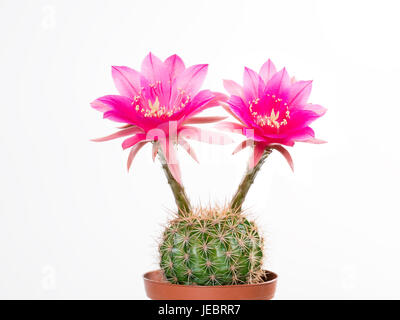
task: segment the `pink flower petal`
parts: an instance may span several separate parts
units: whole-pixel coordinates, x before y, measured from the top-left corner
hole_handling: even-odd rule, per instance
[[[300,142],[304,142],[314,138],[315,136],[315,134],[312,128],[307,126],[305,127],[300,129],[296,131],[289,133],[287,137],[285,139],[286,141],[284,142],[293,141]],[[282,143],[287,145],[289,145],[286,143]]]
[[[217,124],[214,126],[218,129],[240,134],[243,132],[244,126],[238,123],[232,122],[221,122]]]
[[[133,146],[129,154],[127,164],[127,170],[129,171],[133,161],[135,157],[139,151],[147,142],[148,141],[142,141]]]
[[[303,110],[307,110],[312,111],[318,115],[319,116],[323,116],[327,111],[327,109],[322,106],[313,104],[308,104],[303,107]]]
[[[126,136],[128,135],[140,133],[143,133],[143,130],[140,128],[135,126],[124,129],[105,137],[93,139],[90,141],[97,142],[102,142],[111,140]]]
[[[116,127],[119,129],[125,129],[133,127],[135,125],[127,124],[122,126]]]
[[[194,127],[188,126],[183,126],[179,132],[179,137],[195,140],[211,144],[224,145],[232,143],[233,141],[231,138],[224,134],[217,132],[210,131]]]
[[[146,139],[146,135],[144,134],[137,134],[131,137],[130,137],[123,141],[122,146],[124,150],[128,148],[133,146],[139,142],[142,141]]]
[[[209,90],[201,90],[195,97],[191,103],[191,107],[187,109],[185,118],[191,117],[209,108],[220,106],[222,106],[228,99],[229,98],[225,95],[217,92],[212,92]],[[192,106],[195,106],[195,112],[190,111],[190,110],[194,110]],[[201,93],[202,95],[201,99],[199,98]],[[204,95],[203,97],[203,92],[208,94],[204,94],[205,96]],[[208,98],[204,97],[208,95]],[[210,97],[213,96],[212,98]]]
[[[243,135],[252,140],[259,142],[265,142],[267,141],[266,137],[259,134],[258,134],[254,128],[245,128],[247,127],[243,128]]]
[[[246,101],[251,101],[256,98],[260,97],[264,89],[264,85],[262,80],[258,74],[254,71],[246,67],[245,68],[245,69],[243,77],[243,90]]]
[[[154,98],[155,90],[157,90],[157,95],[161,104],[163,105],[167,105],[169,101],[170,97],[170,90],[171,86],[169,70],[168,70],[166,65],[157,57],[150,52],[145,58],[142,63],[141,70],[144,76],[148,81],[148,83],[141,78],[141,84],[146,90],[146,98]],[[158,89],[153,89],[156,87]]]
[[[270,147],[276,150],[282,154],[287,161],[289,165],[292,170],[293,172],[294,170],[294,164],[292,158],[290,154],[283,146],[279,145],[271,145]]]
[[[243,88],[238,84],[234,81],[230,80],[223,80],[223,84],[225,89],[230,95],[234,95],[238,96],[243,97]]]
[[[110,98],[110,96],[104,96],[106,97],[104,97],[97,99],[90,104],[92,108],[93,108],[96,110],[104,113],[114,109],[114,103],[109,103],[106,99]],[[111,96],[112,97],[118,97],[119,99],[119,96]],[[129,103],[128,101],[127,103]]]
[[[251,128],[255,127],[254,128],[258,127],[250,113],[249,108],[244,101],[240,97],[236,96],[231,96],[228,102],[231,111],[235,116],[238,120],[246,126]]]
[[[267,89],[266,87],[267,92],[274,94],[283,98],[283,94],[284,94],[289,90],[290,86],[290,79],[288,74],[285,68],[280,71],[274,74],[267,84]]]
[[[198,163],[199,163],[198,159],[194,151],[191,147],[189,143],[183,138],[179,138],[178,140],[178,144],[182,146],[189,155]]]
[[[181,118],[183,122],[184,121],[203,111],[208,108],[218,106],[220,102],[216,102],[215,94],[208,90],[203,90],[197,93],[189,105],[178,113],[175,114],[171,119],[177,120]]]
[[[139,94],[140,88],[140,73],[130,68],[122,66],[112,66],[112,75],[115,85],[117,89],[121,95],[126,96],[132,99]]]
[[[290,120],[287,125],[282,132],[282,136],[288,135],[292,135],[294,131],[295,132],[299,131],[299,130],[308,126],[314,121],[320,117],[320,115],[319,115],[314,112],[310,110],[306,110],[298,109],[296,110],[291,110],[290,116]]]
[[[310,139],[302,141],[302,142],[314,144],[323,144],[327,143],[327,141],[315,138],[310,138]]]
[[[177,55],[176,54],[167,58],[164,63],[166,66],[170,75],[170,78],[171,80],[175,78],[181,74],[185,69],[185,67],[184,63],[181,58]]]
[[[104,113],[104,118],[112,120],[118,122],[134,124],[140,123],[140,120],[137,116],[133,111],[132,102],[130,98],[123,96],[113,95],[109,95],[99,98],[90,104],[92,107],[97,110]]]
[[[103,114],[103,118],[106,119],[116,122],[125,123],[129,121],[124,117],[117,113],[113,111],[108,111]]]
[[[184,124],[202,124],[218,122],[226,119],[228,117],[216,116],[210,116],[208,117],[194,117],[184,121]]]
[[[298,105],[302,105],[306,104],[311,92],[312,88],[312,81],[298,81],[291,85],[289,95],[288,101],[289,106],[294,105],[294,106]]]
[[[266,86],[268,82],[277,71],[275,66],[270,59],[265,63],[264,63],[260,70],[260,75]]]
[[[200,65],[195,65],[188,68],[183,72],[176,78],[176,86],[175,86],[177,90],[184,90],[188,95],[194,96],[199,90],[203,83],[207,73],[208,65],[206,64],[198,64]]]
[[[151,82],[155,82],[162,79],[161,78],[167,74],[168,76],[168,81],[169,79],[169,74],[166,67],[162,61],[157,57],[150,52],[145,58],[142,63],[141,69],[141,73]]]
[[[247,147],[250,146],[254,146],[254,140],[248,139],[244,141],[238,145],[235,149],[232,154],[235,154],[241,151]]]

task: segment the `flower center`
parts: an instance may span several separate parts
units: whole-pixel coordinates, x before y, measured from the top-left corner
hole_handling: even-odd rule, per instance
[[[132,103],[136,111],[142,113],[144,117],[159,118],[167,118],[180,111],[188,105],[191,99],[190,95],[186,94],[185,90],[179,89],[175,97],[171,97],[174,101],[170,99],[164,99],[165,95],[163,93],[161,86],[161,82],[157,81],[156,83],[150,84],[146,91],[144,87],[142,87],[138,95],[135,96]]]
[[[290,113],[289,108],[287,103],[280,98],[273,94],[267,94],[260,102],[260,98],[257,98],[249,102],[249,109],[254,121],[262,127],[266,126],[278,129],[283,126],[287,125],[290,118]]]

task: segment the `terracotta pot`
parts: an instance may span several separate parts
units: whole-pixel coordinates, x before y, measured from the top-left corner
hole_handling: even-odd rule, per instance
[[[149,298],[153,300],[268,300],[272,299],[275,293],[278,275],[267,270],[267,278],[265,282],[257,284],[229,285],[223,286],[206,286],[182,285],[172,284],[163,279],[161,269],[144,274],[144,281],[146,293]]]

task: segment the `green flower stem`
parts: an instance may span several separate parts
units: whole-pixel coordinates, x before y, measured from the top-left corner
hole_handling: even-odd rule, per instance
[[[183,187],[173,176],[169,168],[165,157],[160,148],[158,154],[164,172],[174,196],[177,207],[178,207],[179,215],[183,215],[191,211],[191,206],[187,196]]]
[[[243,202],[244,202],[248,192],[251,186],[254,182],[256,176],[259,171],[267,158],[271,154],[272,150],[267,148],[264,152],[259,162],[252,169],[248,169],[231,201],[230,206],[233,212],[237,212],[241,211]]]

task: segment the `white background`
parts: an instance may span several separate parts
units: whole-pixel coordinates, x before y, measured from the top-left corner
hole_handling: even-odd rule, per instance
[[[291,150],[296,169],[294,175],[281,156],[274,153],[263,168],[245,203],[264,231],[267,245],[265,266],[280,275],[276,299],[312,299],[399,298],[400,278],[399,145],[400,85],[399,5],[397,1],[133,1],[0,0],[0,86],[1,90],[0,163],[0,298],[103,298],[146,299],[141,274],[157,267],[156,241],[174,203],[160,167],[151,161],[149,146],[143,149],[135,160],[132,172],[126,173],[127,152],[123,152],[119,140],[97,145],[88,139],[112,133],[115,124],[102,120],[100,113],[90,108],[89,103],[99,96],[116,93],[111,76],[110,65],[127,65],[137,69],[149,50],[163,59],[177,52],[188,64],[209,63],[209,74],[203,87],[223,91],[221,79],[233,79],[241,83],[244,64],[257,70],[269,57],[281,68],[285,66],[298,79],[314,79],[311,102],[328,107],[328,113],[313,125],[318,137],[330,141],[325,146],[298,144]],[[221,204],[232,195],[241,178],[248,156],[246,152],[232,156],[233,145],[222,148],[194,143],[202,165],[198,165],[180,151],[184,183],[191,198],[197,202]],[[223,113],[213,109],[212,114]]]

